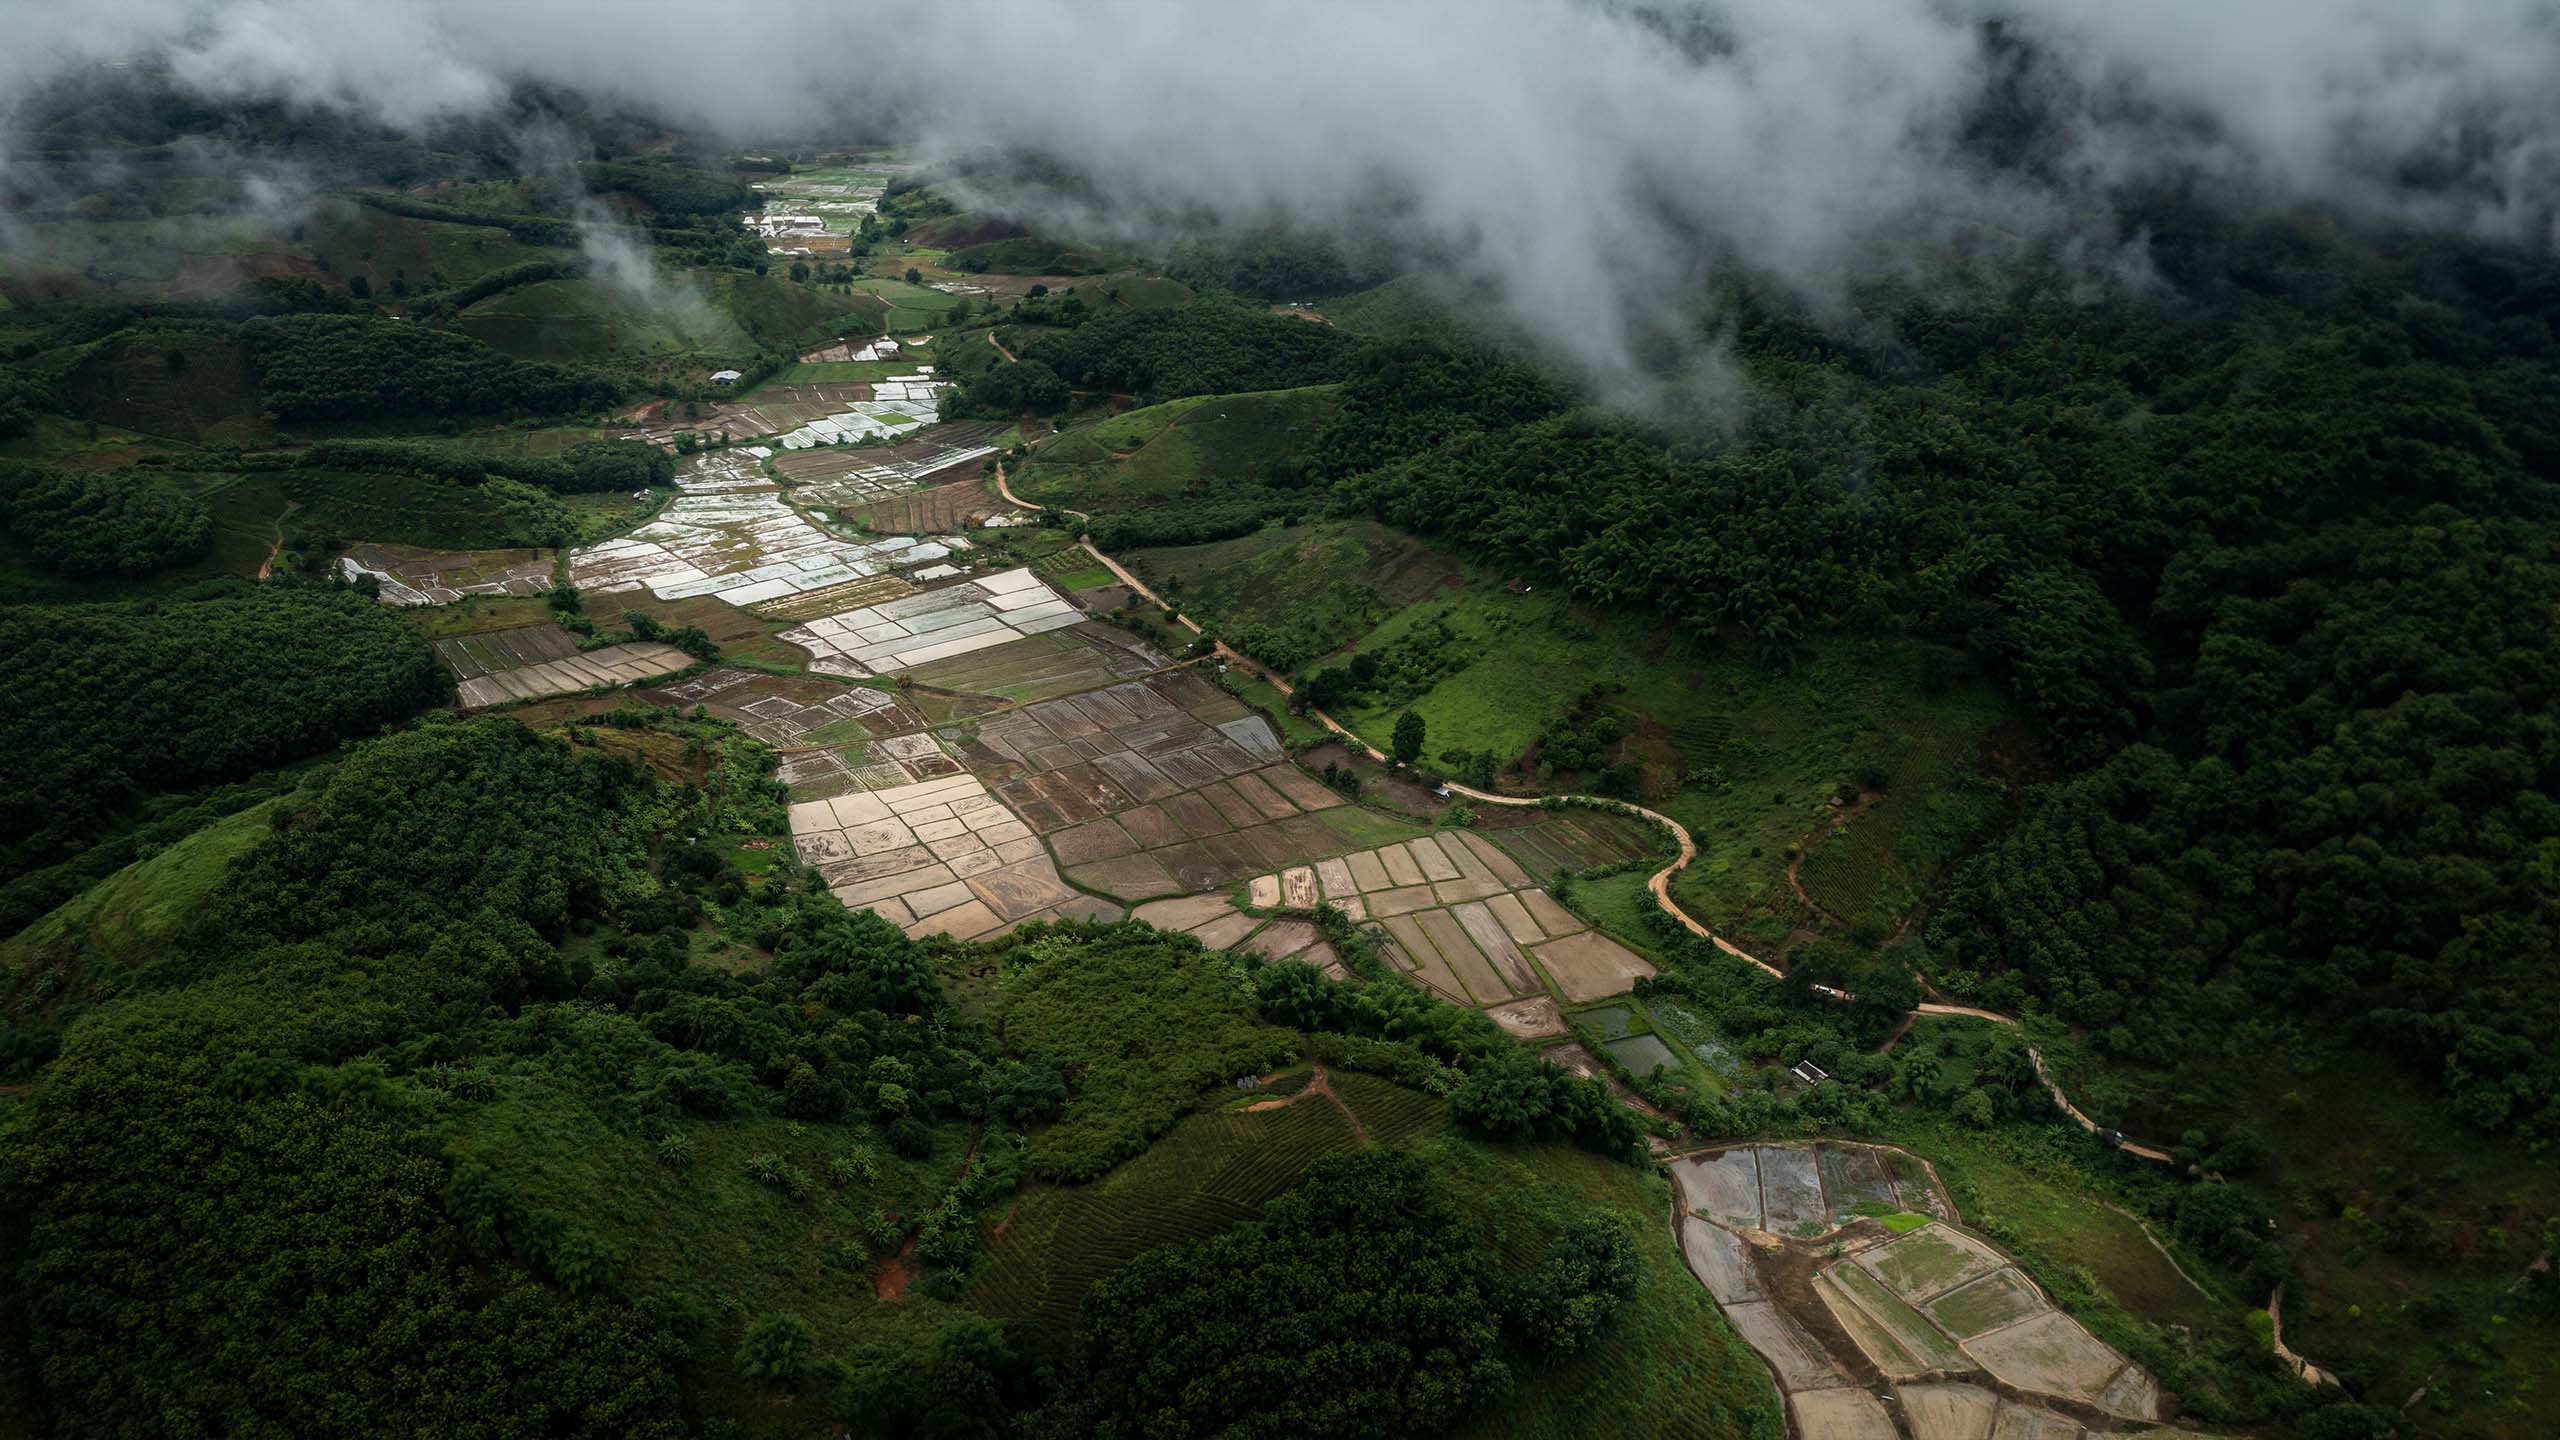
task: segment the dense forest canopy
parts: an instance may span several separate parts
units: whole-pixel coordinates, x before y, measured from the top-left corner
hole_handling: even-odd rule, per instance
[[[2469,1121],[2541,1137],[2559,1120],[2560,967],[2544,875],[2560,787],[2546,636],[2560,600],[2560,461],[2547,426],[2560,374],[2560,301],[2541,261],[2400,235],[2336,245],[2324,262],[2356,285],[2342,298],[2313,278],[2238,284],[2214,304],[2070,303],[2054,281],[1970,310],[1907,301],[1875,344],[1820,340],[1782,311],[1749,316],[1737,347],[1769,398],[1727,438],[1670,442],[1606,416],[1581,413],[1513,364],[1387,349],[1352,369],[1334,426],[1313,447],[1344,505],[1450,541],[1508,570],[1553,577],[1593,604],[1654,609],[1701,641],[1737,632],[1774,664],[1823,632],[1899,632],[1970,657],[2001,675],[2067,777],[2033,794],[2020,827],[1958,875],[1930,936],[1933,979],[2003,1004],[2034,994],[2125,1059],[2175,1068],[2334,1019],[2438,1076]],[[2237,255],[2293,238],[2279,225],[2230,232]]]
[[[1680,1160],[1741,1145],[1812,1146],[1818,1223],[1752,1197],[1743,1272],[1824,1265],[1937,1220],[1967,1229],[2160,1391],[2164,1421],[2327,1440],[2543,1434],[2560,1334],[2560,712],[2560,264],[2548,246],[2546,32],[2382,8],[2288,20],[2280,55],[2171,12],[1878,5],[1856,23],[1774,7],[1239,8],[1179,26],[794,15],[500,15],[391,1],[344,52],[211,11],[143,46],[72,44],[88,12],[44,16],[0,96],[0,594],[0,792],[0,1434],[1297,1437],[1820,1430],[1738,1336]],[[1019,570],[1081,607],[1075,627],[880,675],[808,663],[802,627]],[[629,685],[491,699],[511,661],[664,640],[700,665]],[[1021,824],[1005,843],[953,815],[834,826],[881,788],[967,773]],[[1254,767],[1091,815],[1202,724]],[[1121,685],[1184,694],[1181,720],[1106,720]],[[1005,750],[1069,700],[1100,733]],[[1872,1159],[1887,1197],[1843,1209],[1837,1184]],[[779,596],[862,541],[850,581]]]
[[[417,634],[372,599],[343,588],[254,586],[222,581],[164,599],[107,604],[0,607],[0,643],[19,668],[4,720],[10,780],[5,788],[6,845],[0,847],[0,874],[11,878],[109,827],[119,812],[146,794],[225,781],[365,735],[451,697],[453,680]]]

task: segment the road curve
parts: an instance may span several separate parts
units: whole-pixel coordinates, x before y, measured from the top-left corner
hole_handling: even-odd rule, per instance
[[[1713,943],[1721,952],[1754,966],[1771,977],[1784,979],[1784,971],[1729,941],[1680,907],[1670,894],[1671,880],[1695,858],[1698,849],[1687,827],[1659,812],[1602,797],[1571,795],[1538,798],[1501,795],[1450,781],[1447,789],[1481,803],[1506,806],[1535,806],[1544,798],[1621,808],[1665,827],[1676,840],[1677,854],[1648,878],[1648,888],[1663,911],[1689,932]],[[1089,535],[1078,537],[1080,547],[1134,593],[1165,609],[1178,623],[1195,634],[1203,634],[1201,625],[1177,610],[1123,564],[1096,548]],[[2060,1110],[2091,1135],[2111,1133],[2076,1108],[2047,1071],[2039,1049],[2031,1044],[2026,1048],[2037,1074]],[[1289,696],[1295,688],[1284,678],[1219,641],[1211,641],[1218,657]],[[2020,1028],[2017,1018],[1981,1008],[1927,1002],[1914,1007],[1912,1015],[1972,1018]],[[1323,711],[1309,708],[1305,715],[1376,762],[1387,763],[1387,755]],[[997,489],[1008,502],[1035,512],[1049,508],[1021,499],[1010,490],[1002,460],[997,458],[994,475]],[[2122,1152],[2160,1163],[2171,1163],[2172,1157],[2162,1150],[2121,1138],[2115,1143]],[[1084,521],[1090,516],[1061,507],[1059,513]]]

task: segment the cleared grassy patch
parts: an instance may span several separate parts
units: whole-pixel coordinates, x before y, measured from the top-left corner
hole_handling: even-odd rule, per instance
[[[1295,669],[1376,626],[1380,620],[1456,581],[1457,566],[1403,533],[1365,520],[1274,528],[1215,543],[1134,552],[1123,560],[1176,606],[1214,621],[1236,647],[1282,668]]]
[[[1206,484],[1262,482],[1275,476],[1280,466],[1312,440],[1338,405],[1337,387],[1321,386],[1289,390],[1197,397],[1136,409],[1072,431],[1042,446],[1016,482],[1016,490],[1032,500],[1098,513],[1112,513],[1162,501]]]
[[[196,916],[226,875],[230,863],[270,833],[272,816],[285,798],[258,803],[212,823],[143,860],[119,870],[0,945],[0,974],[10,992],[28,994],[46,968],[77,959],[93,981],[132,969],[167,947]]]
[[[1508,766],[1502,783],[1525,792],[1592,789],[1598,776],[1526,763],[1535,741],[1595,685],[1615,687],[1604,702],[1625,733],[1610,755],[1637,765],[1645,801],[1689,826],[1703,853],[1676,881],[1675,898],[1709,924],[1771,948],[1800,928],[1881,940],[1998,814],[2007,792],[2003,774],[2033,762],[1989,680],[1941,674],[1932,659],[1905,645],[1861,638],[1817,642],[1788,670],[1716,648],[1701,648],[1639,618],[1592,615],[1544,592],[1517,593],[1478,573],[1471,584],[1418,598],[1359,639],[1354,652],[1379,656],[1384,681],[1333,712],[1375,745],[1388,743],[1396,717],[1409,707],[1427,721],[1427,752],[1492,751]],[[1801,847],[1804,863],[1791,884],[1789,849]]]

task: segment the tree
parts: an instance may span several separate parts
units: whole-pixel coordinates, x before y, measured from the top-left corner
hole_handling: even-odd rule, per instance
[[[741,1370],[748,1377],[776,1390],[789,1390],[807,1379],[814,1346],[814,1334],[807,1322],[794,1314],[777,1313],[750,1320],[736,1356]]]
[[[1542,1266],[1519,1284],[1513,1299],[1513,1324],[1530,1349],[1559,1358],[1579,1353],[1598,1338],[1623,1302],[1634,1294],[1642,1273],[1634,1236],[1616,1219],[1595,1215],[1577,1220],[1552,1246]]]
[[[1353,1440],[1438,1433],[1506,1388],[1511,1370],[1501,1357],[1497,1307],[1482,1287],[1489,1257],[1416,1160],[1397,1151],[1375,1150],[1320,1161],[1297,1187],[1272,1200],[1261,1218],[1202,1241],[1151,1250],[1106,1277],[1092,1292],[1078,1330],[1088,1363],[1049,1416],[1051,1434],[1314,1436]],[[1286,1359],[1325,1356],[1322,1365],[1286,1363]]]
[[[923,282],[920,270],[914,267],[908,267],[904,273],[905,284],[914,285],[919,285]]]
[[[1399,715],[1394,727],[1391,745],[1392,758],[1397,765],[1410,768],[1422,756],[1426,742],[1426,723],[1418,713],[1408,710]]]

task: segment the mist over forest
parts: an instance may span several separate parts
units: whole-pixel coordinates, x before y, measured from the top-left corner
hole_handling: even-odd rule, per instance
[[[1425,0],[1259,4],[94,0],[11,15],[0,80],[0,1440],[185,1435],[1256,1437],[2541,1437],[2560,1421],[2560,497],[2560,7],[2541,0],[2168,0],[2118,7],[1994,0]]]

